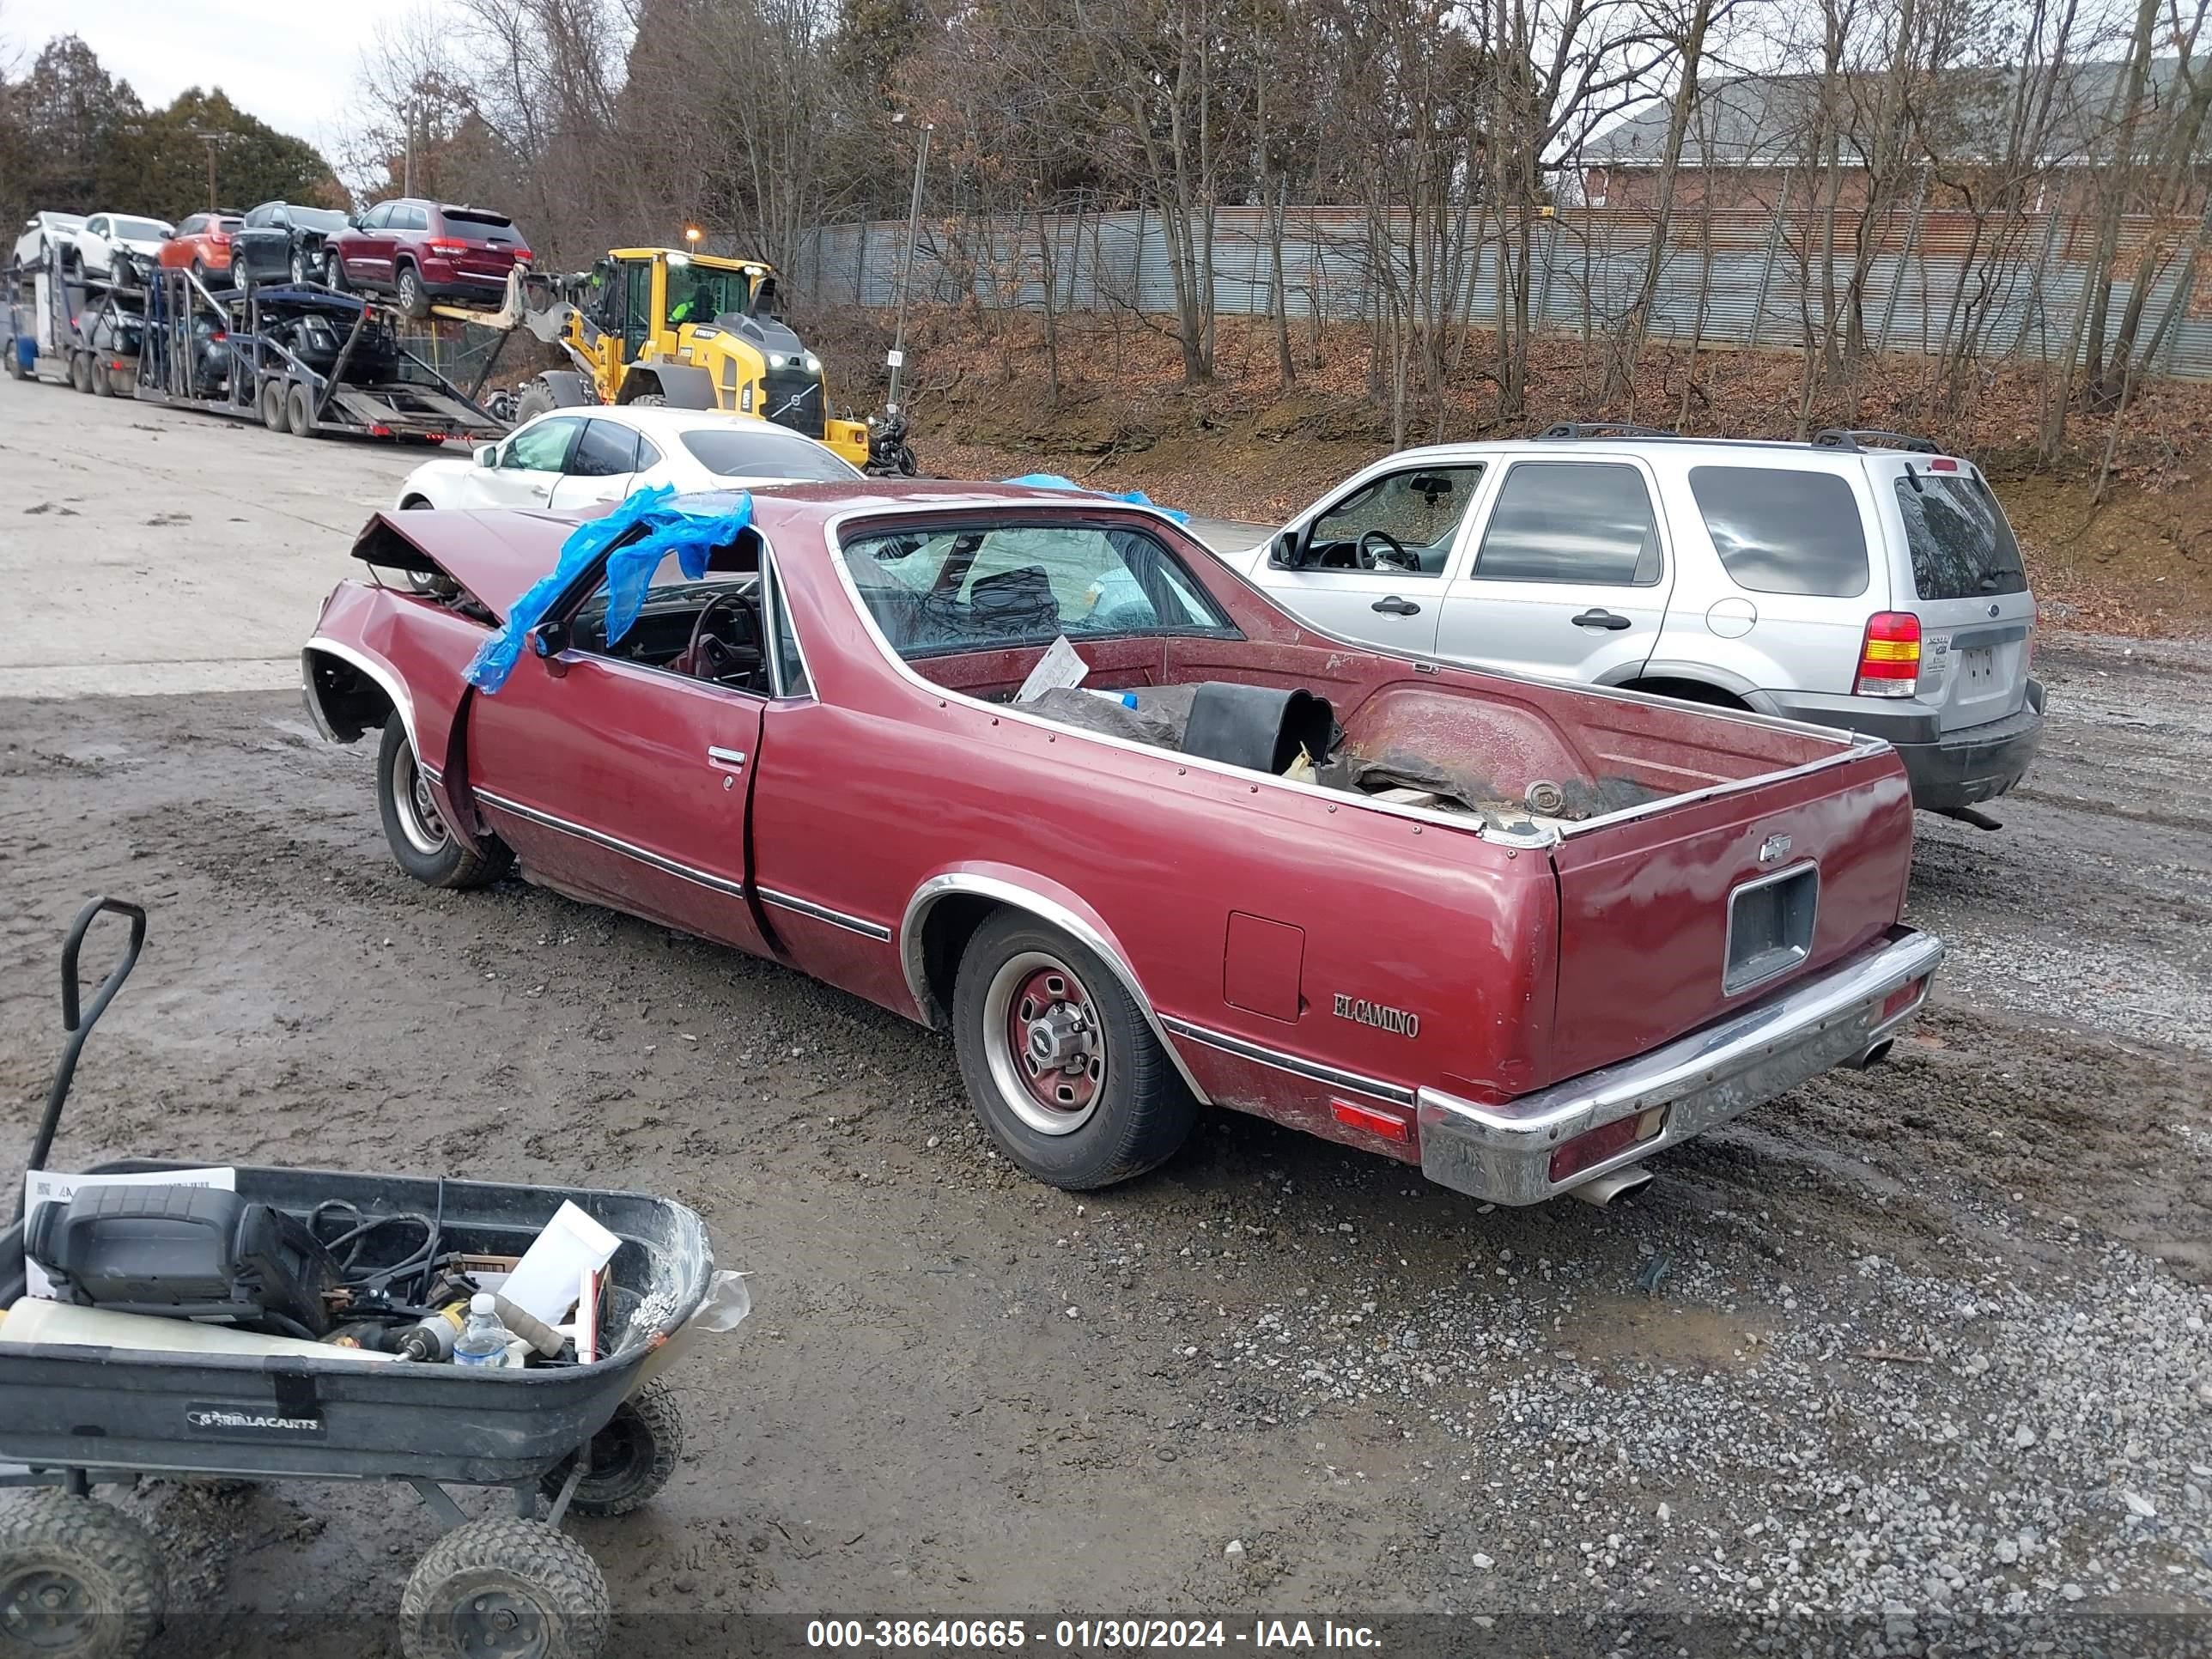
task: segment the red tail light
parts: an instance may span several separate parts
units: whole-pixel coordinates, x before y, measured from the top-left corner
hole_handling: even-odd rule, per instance
[[[433,254],[448,258],[457,257],[470,251],[470,244],[456,242],[434,241],[428,244],[428,249]]]
[[[1925,976],[1911,981],[1891,993],[1881,1007],[1879,1018],[1886,1021],[1911,1006],[1920,997],[1926,982]]]
[[[519,247],[512,250],[513,257],[517,262],[526,262],[532,259],[533,256],[531,250],[526,247]]]
[[[1917,614],[1907,612],[1881,612],[1870,617],[1866,628],[1855,686],[1856,696],[1908,697],[1915,693],[1922,660],[1922,629]]]
[[[1339,1122],[1395,1142],[1407,1143],[1411,1139],[1411,1127],[1404,1119],[1375,1108],[1339,1098],[1331,1098],[1332,1116]]]
[[[1561,1143],[1553,1152],[1548,1165],[1549,1179],[1556,1184],[1574,1176],[1657,1133],[1664,1119],[1664,1109],[1656,1108],[1590,1130]]]

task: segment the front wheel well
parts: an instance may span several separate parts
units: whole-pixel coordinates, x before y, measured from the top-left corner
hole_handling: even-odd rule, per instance
[[[381,732],[396,709],[392,696],[376,679],[349,661],[328,652],[308,652],[309,686],[325,726],[341,742],[352,743],[370,732]]]
[[[1735,693],[1708,683],[1674,677],[1651,677],[1626,683],[1623,689],[1724,708],[1749,711],[1750,705]]]

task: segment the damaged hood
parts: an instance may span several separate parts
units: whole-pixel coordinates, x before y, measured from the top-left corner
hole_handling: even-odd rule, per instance
[[[558,513],[522,510],[422,510],[380,512],[363,527],[352,549],[353,556],[377,568],[405,572],[415,577],[447,577],[502,622],[518,597],[556,566],[562,544],[580,522],[605,515],[606,506]]]

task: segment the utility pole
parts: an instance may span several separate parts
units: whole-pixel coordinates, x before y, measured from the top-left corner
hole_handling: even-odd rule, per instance
[[[900,408],[900,382],[904,362],[903,332],[915,245],[917,240],[930,140],[934,126],[922,124],[910,202],[908,230],[896,302],[894,345],[889,356],[890,379],[886,405],[886,414],[896,415]],[[902,111],[893,116],[894,125],[903,124],[906,118]]]
[[[197,134],[205,147],[208,183],[208,209],[211,213],[217,210],[216,151],[226,135],[217,132],[204,131]]]
[[[403,197],[411,198],[415,195],[413,175],[413,142],[415,129],[415,100],[410,97],[404,106],[404,136],[403,142]]]

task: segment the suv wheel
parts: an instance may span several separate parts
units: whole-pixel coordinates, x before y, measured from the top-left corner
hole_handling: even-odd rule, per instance
[[[412,264],[402,264],[398,270],[395,282],[395,294],[398,308],[407,318],[419,319],[427,317],[429,310],[428,301],[419,274]]]
[[[337,251],[325,251],[323,264],[323,272],[325,283],[335,291],[344,292],[347,287],[341,259]]]
[[[304,250],[295,249],[290,258],[290,271],[293,283],[304,285],[313,279],[313,264]]]

